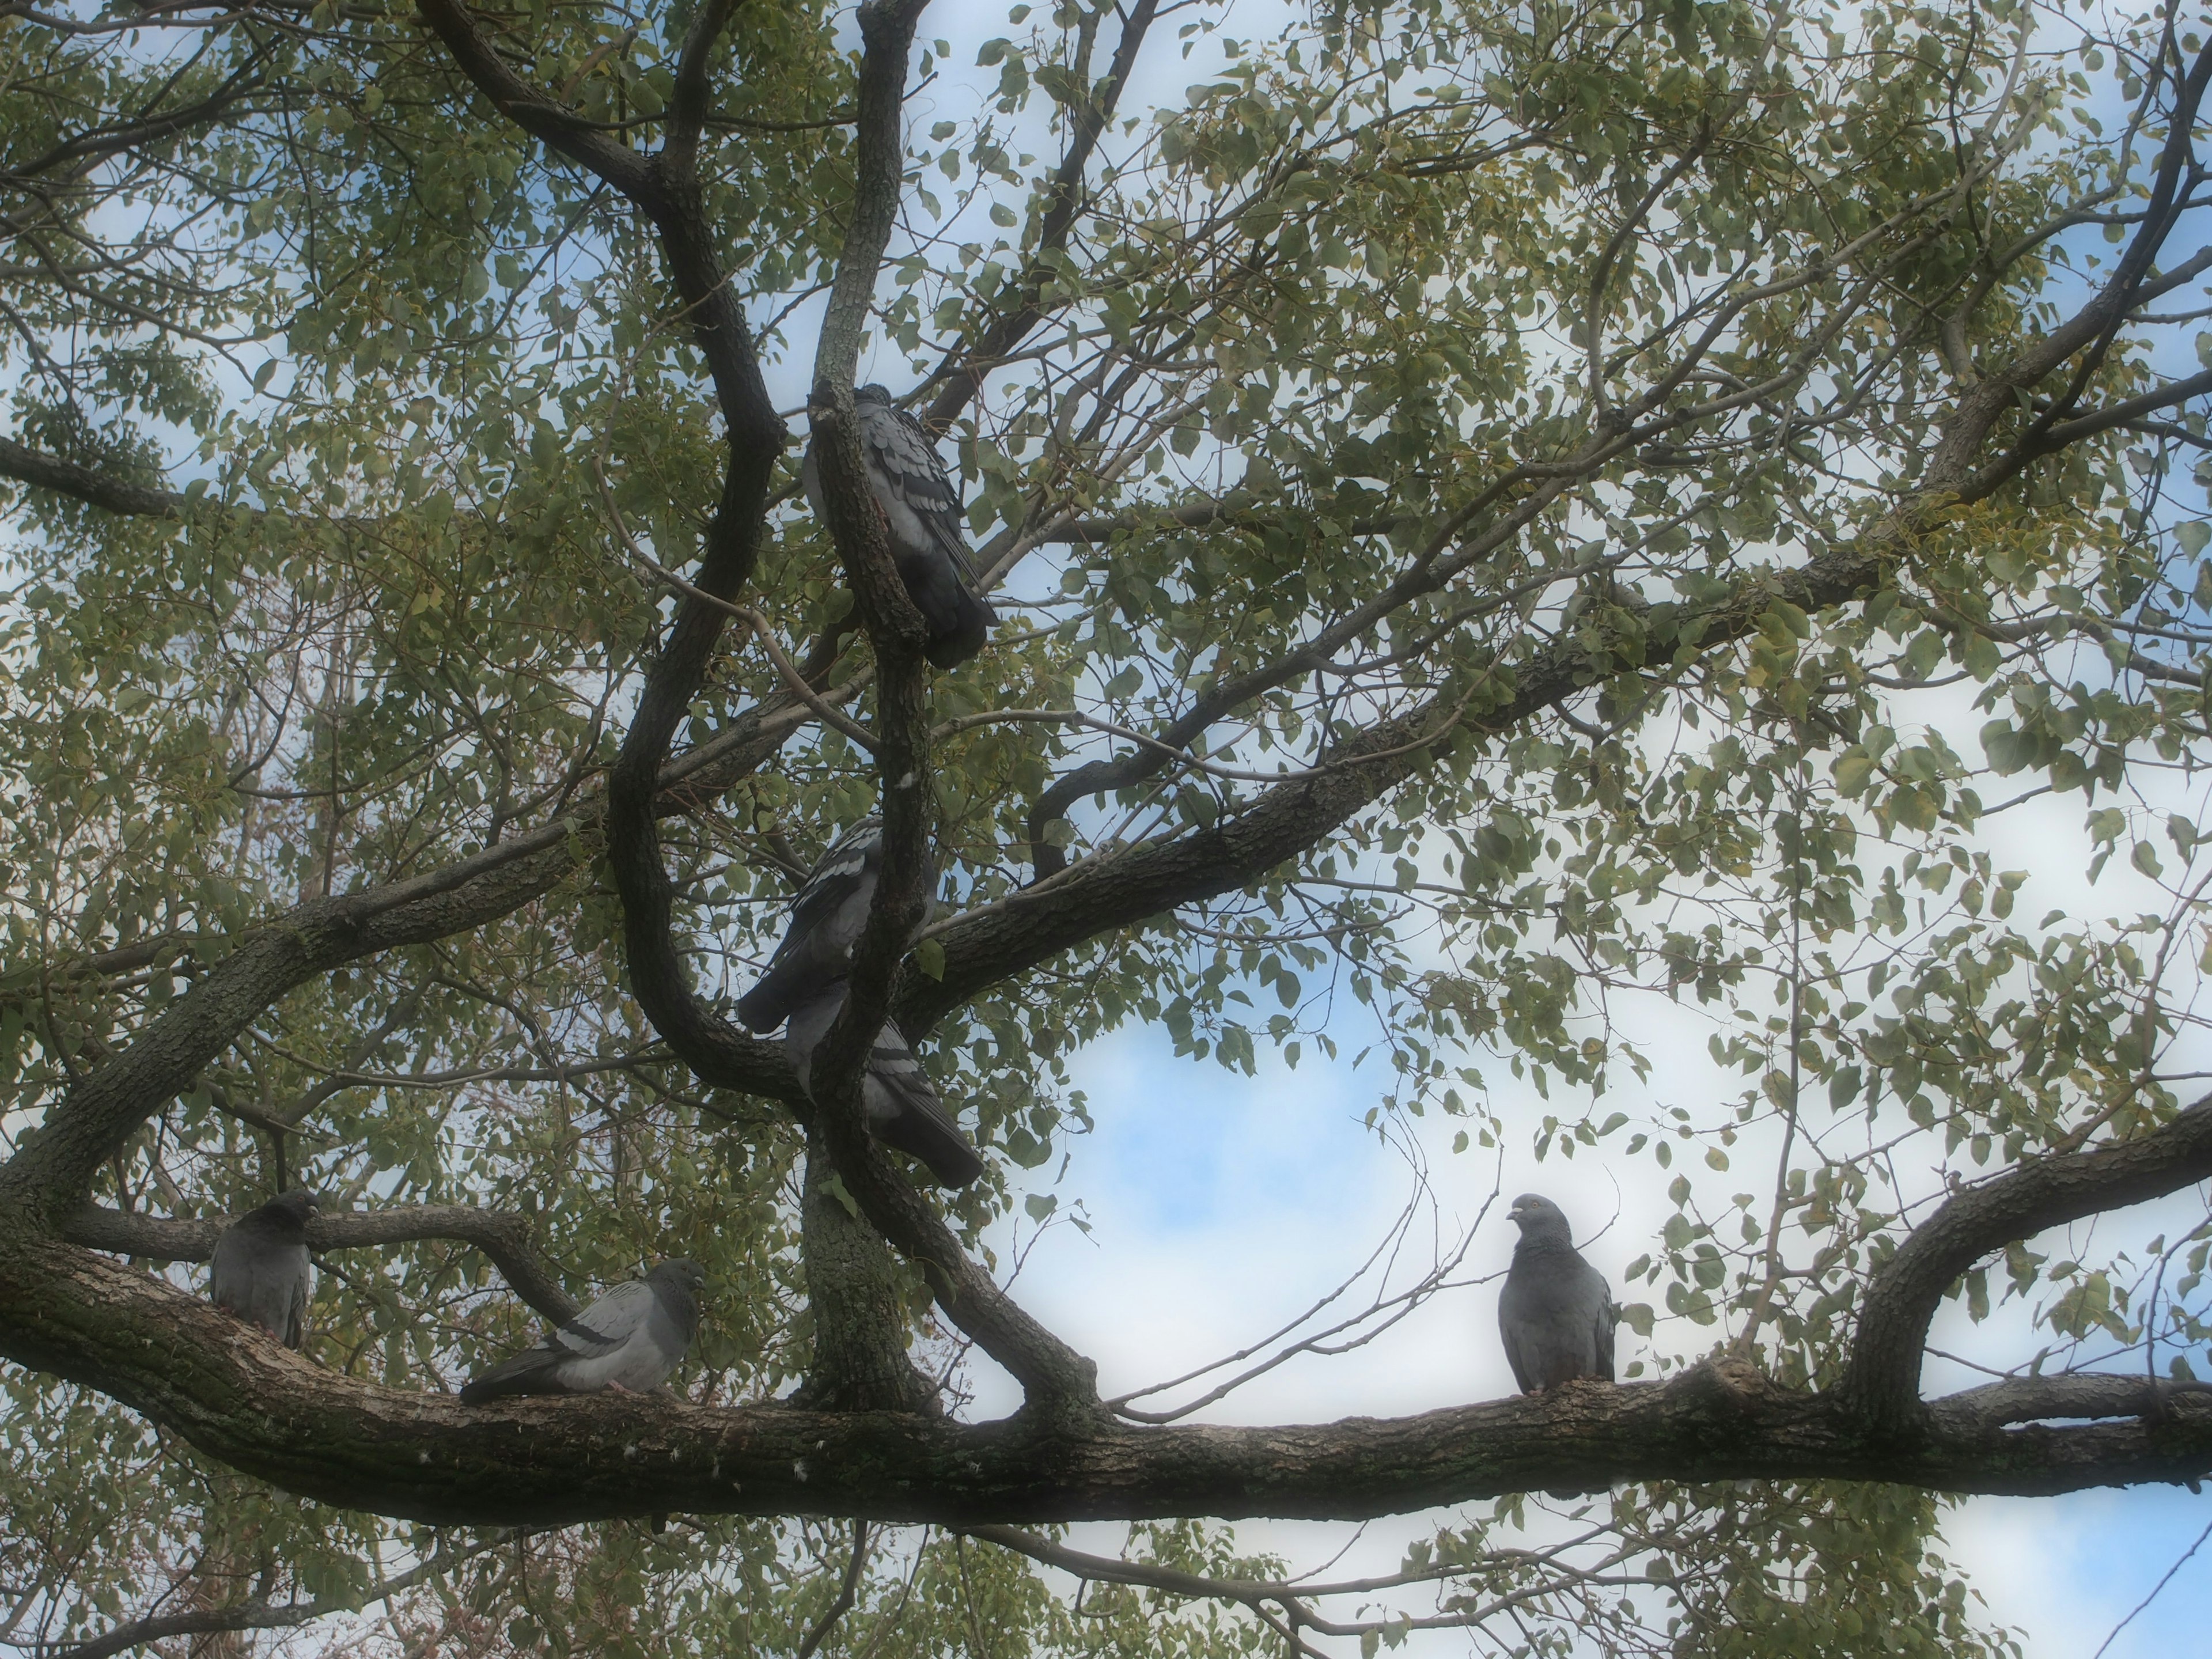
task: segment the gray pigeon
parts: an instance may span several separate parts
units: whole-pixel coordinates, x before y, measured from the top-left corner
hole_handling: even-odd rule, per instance
[[[983,1163],[944,1107],[896,1024],[886,1020],[875,1038],[863,1085],[864,1113],[869,1131],[878,1139],[922,1161],[941,1185],[965,1187],[983,1174]],[[810,1091],[812,1056],[845,1001],[846,984],[841,980],[792,1012],[785,1038],[786,1050],[803,1087]]]
[[[258,1324],[291,1349],[301,1347],[313,1273],[306,1238],[306,1225],[319,1207],[313,1194],[295,1189],[256,1209],[227,1227],[218,1238],[212,1256],[210,1287],[210,1300],[240,1317]]]
[[[872,816],[860,820],[829,848],[806,877],[790,908],[786,931],[763,978],[738,1000],[736,1012],[750,1030],[765,1033],[781,1024],[794,1009],[821,996],[832,984],[842,984],[849,973],[851,952],[864,929],[879,878],[882,851],[882,820]]]
[[[807,877],[792,906],[787,928],[764,975],[736,1004],[738,1016],[750,1030],[767,1032],[788,1019],[786,1046],[803,1088],[808,1087],[813,1054],[845,1000],[852,949],[864,928],[879,877],[882,848],[881,820],[871,817],[860,821],[833,844]],[[980,1176],[983,1164],[942,1105],[896,1025],[887,1021],[878,1034],[863,1089],[868,1127],[882,1141],[921,1159],[942,1184],[963,1187]]]
[[[1516,1382],[1523,1393],[1534,1393],[1572,1379],[1588,1377],[1614,1381],[1614,1328],[1618,1316],[1605,1279],[1574,1249],[1567,1218],[1554,1203],[1536,1194],[1516,1197],[1507,1215],[1522,1230],[1498,1304],[1499,1329]]]
[[[925,653],[933,665],[948,669],[977,654],[997,618],[989,604],[979,596],[963,528],[960,497],[927,428],[914,416],[896,408],[886,387],[871,383],[854,393],[859,437],[869,486],[884,518],[891,551],[909,597],[925,620],[929,635]],[[825,517],[816,452],[811,441],[802,462],[802,483],[818,522]]]
[[[459,1399],[473,1405],[507,1396],[596,1393],[604,1390],[644,1392],[660,1385],[683,1359],[697,1330],[698,1310],[695,1294],[705,1281],[705,1271],[696,1262],[681,1259],[660,1262],[641,1279],[622,1284],[600,1297],[575,1318],[553,1329],[539,1345],[494,1367],[461,1388]]]

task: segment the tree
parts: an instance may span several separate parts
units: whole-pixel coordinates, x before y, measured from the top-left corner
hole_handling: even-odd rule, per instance
[[[921,3],[391,9],[0,5],[0,179],[15,518],[5,687],[8,1154],[0,1171],[0,1350],[11,1362],[8,1638],[128,1642],[276,1626],[395,1596],[392,1633],[424,1647],[817,1649],[1298,1650],[1403,1636],[1410,1614],[1327,1609],[1432,1590],[1437,1623],[1531,1649],[1850,1651],[1863,1629],[1946,1652],[1989,1644],[1932,1544],[1940,1495],[2194,1479],[2212,1467],[2212,1407],[2200,1382],[2212,1103],[2191,1103],[2206,915],[2192,779],[2207,753],[2208,526],[2170,485],[2205,482],[2204,240],[2206,18],[2070,19],[2008,6],[1321,7],[1249,42],[1202,4],[1013,8],[1010,38],[936,40]],[[1384,1420],[1240,1428],[1098,1398],[1093,1367],[1009,1294],[985,1234],[1072,1134],[1113,1126],[1070,1067],[1085,1042],[1144,1021],[1200,1065],[1334,1049],[1353,1006],[1395,1067],[1378,1107],[1673,1183],[1629,1313],[1664,1376]],[[690,1395],[463,1409],[445,1389],[585,1289],[682,1253],[716,1275]],[[933,674],[863,483],[851,393],[864,362],[957,453],[979,562],[1011,618],[975,662]],[[727,1018],[811,855],[865,810],[885,818],[884,882],[808,1099],[780,1049]],[[193,1293],[219,1218],[301,1177],[327,1195],[309,1355],[260,1340]],[[859,1067],[888,1012],[998,1162],[960,1195],[921,1188],[863,1131]],[[2163,896],[2142,915],[2014,917],[2004,814],[2078,792],[2095,844]],[[1300,1587],[1200,1520],[1395,1514],[1463,1506],[1393,1577]],[[1610,1106],[1649,1063],[1612,1012],[1633,997],[1711,1014],[1741,1094],[1638,1121]],[[2049,1339],[1982,1387],[1923,1397],[1928,1327],[1945,1299],[2026,1309]],[[2039,1234],[2163,1197],[2179,1224],[2051,1264]],[[1000,1423],[945,1409],[971,1347],[1018,1381],[1025,1405]],[[803,510],[784,386],[823,456],[827,524]],[[1521,1493],[1611,1492],[1581,1534],[1547,1532]],[[1135,1522],[1127,1559],[1076,1550],[1050,1528],[1086,1518]]]

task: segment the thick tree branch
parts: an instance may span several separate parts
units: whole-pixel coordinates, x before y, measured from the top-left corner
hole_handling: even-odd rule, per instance
[[[1095,1369],[1027,1316],[967,1254],[932,1206],[890,1164],[864,1125],[861,1081],[899,963],[927,909],[933,871],[926,629],[895,567],[882,514],[868,489],[851,391],[857,354],[902,183],[898,137],[906,64],[919,3],[864,6],[860,18],[867,51],[860,91],[858,200],[818,348],[811,416],[826,514],[877,663],[876,763],[880,775],[884,850],[870,917],[853,954],[846,1004],[823,1038],[811,1071],[823,1139],[843,1182],[871,1223],[924,1271],[945,1315],[1018,1379],[1039,1410],[1095,1401]]]
[[[897,211],[902,181],[903,92],[915,28],[928,0],[866,0],[857,14],[865,52],[857,88],[854,195],[851,216],[817,342],[814,382],[849,393],[861,339],[872,309],[883,258]]]
[[[7,438],[0,438],[0,477],[60,494],[112,513],[127,516],[181,517],[188,503],[179,493],[130,483],[112,477],[104,472],[36,451]]]
[[[1103,859],[1048,885],[1028,888],[938,933],[945,956],[943,976],[934,980],[908,972],[895,1004],[903,1030],[915,1036],[991,984],[1086,940],[1174,908],[1244,888],[1323,840],[1345,821],[1400,782],[1428,769],[1471,735],[1504,732],[1589,692],[1594,684],[1626,665],[1604,663],[1570,641],[1547,649],[1489,678],[1491,702],[1472,700],[1465,680],[1444,686],[1425,705],[1368,729],[1333,752],[1331,764],[1261,792],[1247,810],[1214,827]],[[1905,524],[1890,520],[1802,565],[1747,579],[1728,599],[1706,610],[1656,606],[1644,621],[1646,656],[1688,660],[1749,636],[1777,599],[1813,613],[1862,596],[1886,580],[1885,569],[1901,554]]]
[[[517,1296],[556,1324],[574,1318],[582,1307],[562,1289],[554,1267],[538,1249],[526,1219],[519,1215],[459,1205],[425,1205],[368,1212],[323,1213],[308,1224],[307,1244],[318,1253],[435,1239],[467,1243],[491,1260]],[[137,1215],[88,1204],[69,1218],[62,1236],[87,1247],[146,1260],[208,1261],[228,1218],[195,1220]]]
[[[2038,447],[2048,453],[2106,430],[2130,423],[2141,416],[2212,392],[2212,371],[2208,371],[2159,386],[2104,409],[2094,410],[2052,426],[2045,434]]]
[[[1919,1381],[1927,1329],[1948,1287],[1978,1261],[2003,1246],[2084,1217],[2160,1197],[2212,1177],[2212,1097],[2206,1097],[2162,1127],[2129,1141],[2026,1164],[1954,1194],[1911,1234],[1875,1276],[1866,1292],[1844,1390],[1862,1404],[1871,1422],[1886,1431],[1904,1433],[1925,1424]]]
[[[1736,1361],[1703,1364],[1665,1383],[1586,1384],[1398,1419],[1255,1427],[1131,1425],[1094,1417],[1027,1415],[978,1426],[896,1413],[823,1413],[777,1405],[714,1409],[645,1396],[523,1401],[468,1408],[449,1395],[404,1394],[315,1367],[242,1322],[153,1277],[52,1238],[13,1227],[0,1234],[0,1354],[111,1394],[236,1468],[321,1501],[440,1524],[540,1524],[661,1513],[812,1514],[961,1526],[1186,1516],[1360,1518],[1548,1487],[1598,1490],[1614,1481],[1815,1478],[1893,1481],[1954,1492],[2039,1493],[2212,1474],[2212,1397],[2172,1390],[2153,1415],[2139,1380],[2046,1379],[1933,1401],[1925,1433],[1906,1441],[1879,1432],[1847,1396],[1784,1390]],[[2039,1406],[2065,1418],[2117,1408],[2128,1415],[2084,1423],[2016,1422]]]
[[[710,70],[714,51],[721,33],[741,0],[708,0],[696,15],[683,46],[668,110],[668,125],[663,155],[668,163],[689,172],[694,165],[698,141],[707,116],[711,89]]]

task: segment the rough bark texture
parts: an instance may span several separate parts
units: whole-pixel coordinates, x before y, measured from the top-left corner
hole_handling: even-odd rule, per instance
[[[2130,1480],[2189,1479],[2212,1473],[2212,1394],[2106,1377],[2003,1384],[1935,1403],[1924,1434],[1906,1443],[1878,1431],[1844,1399],[1780,1389],[1740,1364],[1704,1364],[1666,1383],[1570,1384],[1546,1394],[1387,1419],[1249,1428],[1129,1425],[1039,1413],[975,1426],[908,1413],[822,1413],[775,1405],[717,1410],[648,1396],[520,1401],[471,1409],[449,1396],[396,1393],[319,1369],[208,1305],[95,1254],[15,1232],[0,1237],[0,1349],[10,1358],[102,1389],[182,1432],[211,1456],[304,1497],[444,1524],[546,1523],[657,1513],[806,1513],[950,1524],[1207,1515],[1359,1518],[1540,1487],[1601,1487],[1614,1480],[1822,1477],[1896,1481],[1957,1492],[2048,1493]],[[2081,1425],[2033,1421],[2124,1410],[2145,1415]]]
[[[901,1274],[884,1238],[860,1217],[843,1188],[817,1129],[809,1135],[802,1213],[802,1255],[813,1330],[813,1355],[799,1401],[817,1411],[936,1412],[936,1390],[908,1358],[905,1336],[910,1324]]]

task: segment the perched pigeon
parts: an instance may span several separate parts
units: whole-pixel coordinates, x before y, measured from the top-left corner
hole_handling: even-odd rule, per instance
[[[886,1020],[876,1037],[863,1083],[864,1112],[869,1129],[879,1140],[923,1161],[940,1184],[957,1188],[971,1183],[983,1173],[983,1163],[946,1111],[896,1024]],[[785,1048],[803,1087],[809,1090],[812,1055],[844,1003],[846,986],[841,980],[791,1013]]]
[[[301,1347],[313,1273],[306,1239],[307,1223],[319,1207],[313,1193],[295,1189],[245,1215],[225,1230],[218,1238],[212,1257],[210,1291],[212,1302],[263,1328],[289,1348]]]
[[[834,843],[808,875],[792,906],[787,928],[763,976],[736,1004],[739,1018],[754,1031],[769,1031],[788,1019],[786,1046],[803,1087],[808,1087],[813,1053],[844,1002],[852,950],[866,925],[880,874],[882,822],[871,817],[862,820]],[[869,1127],[884,1142],[921,1158],[944,1185],[964,1186],[981,1174],[981,1162],[945,1110],[896,1026],[886,1021],[877,1037],[863,1091]]]
[[[882,820],[871,816],[858,822],[830,848],[807,876],[791,907],[786,932],[761,980],[738,1000],[736,1012],[750,1030],[772,1031],[799,1005],[818,999],[832,984],[842,984],[849,973],[851,952],[864,928],[878,880],[882,853]]]
[[[1522,1231],[1498,1305],[1500,1333],[1516,1382],[1524,1393],[1533,1393],[1575,1378],[1614,1379],[1614,1327],[1618,1316],[1605,1279],[1573,1249],[1568,1221],[1556,1205],[1541,1196],[1525,1194],[1516,1199],[1508,1214]]]
[[[886,387],[872,383],[857,389],[854,398],[860,440],[870,489],[884,517],[891,550],[906,589],[928,627],[927,659],[939,668],[951,668],[979,653],[997,616],[978,592],[963,529],[960,497],[927,429],[912,416],[896,409]],[[802,462],[802,483],[818,521],[825,514],[816,453],[811,442]]]
[[[672,1260],[657,1264],[642,1279],[624,1283],[606,1292],[574,1319],[553,1329],[539,1345],[495,1366],[461,1388],[459,1399],[469,1405],[514,1395],[595,1393],[604,1390],[644,1392],[659,1386],[681,1362],[697,1329],[698,1310],[695,1293],[705,1282],[705,1270],[690,1260]]]

